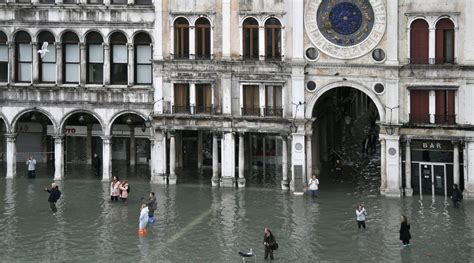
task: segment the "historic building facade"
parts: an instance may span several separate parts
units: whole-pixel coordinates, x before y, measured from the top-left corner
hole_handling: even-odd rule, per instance
[[[380,138],[381,193],[388,196],[423,194],[449,195],[451,184],[460,184],[469,195],[474,195],[474,119],[469,102],[474,96],[472,89],[474,50],[468,44],[473,36],[469,14],[474,10],[474,4],[467,0],[451,2],[440,1],[358,0],[213,0],[209,1],[85,0],[61,1],[7,0],[0,8],[3,15],[0,24],[0,116],[4,122],[3,132],[6,139],[2,144],[7,178],[16,177],[16,163],[24,160],[17,153],[40,152],[42,160],[54,162],[56,179],[64,178],[64,162],[91,162],[93,153],[99,153],[103,163],[102,178],[107,181],[112,175],[112,160],[122,160],[129,165],[148,164],[152,183],[175,184],[184,172],[209,168],[212,185],[244,187],[247,179],[256,171],[278,178],[282,186],[299,191],[310,175],[321,171],[321,162],[328,159],[333,143],[332,118],[327,118],[329,102],[338,95],[350,93],[352,104],[363,112],[369,108],[374,110]]]

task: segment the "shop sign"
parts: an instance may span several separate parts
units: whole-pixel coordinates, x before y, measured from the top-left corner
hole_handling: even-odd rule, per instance
[[[427,150],[443,150],[448,151],[453,149],[452,143],[448,141],[412,141],[412,148],[416,149]]]

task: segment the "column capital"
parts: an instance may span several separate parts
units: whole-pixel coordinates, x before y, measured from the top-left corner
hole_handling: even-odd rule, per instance
[[[86,43],[85,42],[81,42],[79,43],[80,49],[81,49],[85,50],[86,46]]]
[[[132,43],[128,43],[126,44],[128,49],[129,50],[133,50],[134,46],[134,44]]]
[[[16,133],[5,133],[4,135],[6,139],[7,143],[10,142],[15,142],[16,140],[16,138],[18,134]]]
[[[410,146],[411,140],[413,139],[409,138],[405,138],[405,142],[407,146]]]
[[[101,136],[101,139],[104,141],[110,141],[111,140],[113,136]]]
[[[33,47],[38,46],[38,42],[34,41],[29,43],[33,46]]]
[[[111,46],[107,43],[102,43],[103,48],[108,50],[110,47]]]
[[[61,134],[55,134],[53,137],[55,141],[59,140],[63,140],[66,136],[67,135]]]

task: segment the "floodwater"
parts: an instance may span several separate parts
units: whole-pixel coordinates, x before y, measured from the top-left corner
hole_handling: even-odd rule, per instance
[[[128,178],[131,185],[130,199],[125,203],[111,203],[109,195],[109,184],[101,182],[92,176],[71,176],[59,183],[62,194],[56,215],[52,215],[47,202],[48,195],[43,189],[51,183],[49,176],[39,176],[35,179],[26,179],[20,172],[17,179],[0,179],[0,261],[7,262],[243,262],[237,252],[252,249],[257,255],[257,261],[263,261],[263,228],[267,226],[272,229],[280,248],[275,253],[275,262],[456,262],[474,262],[474,202],[464,200],[458,210],[453,207],[447,198],[426,196],[398,199],[383,198],[377,194],[378,178],[366,178],[362,180],[349,180],[336,184],[328,178],[321,179],[320,197],[296,196],[289,192],[278,189],[278,184],[260,185],[249,182],[250,186],[244,189],[212,188],[209,183],[210,173],[195,180],[183,180],[175,186],[150,185],[147,178],[138,176]],[[148,234],[141,238],[137,236],[140,199],[150,191],[156,191],[159,209],[156,214],[156,223],[148,227]],[[411,225],[412,243],[410,247],[402,248],[398,237],[400,214],[406,214]],[[368,213],[366,230],[358,229],[355,219],[355,207],[357,202],[364,202]]]

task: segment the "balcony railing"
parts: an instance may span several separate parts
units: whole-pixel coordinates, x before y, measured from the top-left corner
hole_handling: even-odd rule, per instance
[[[434,122],[434,124],[445,125],[455,125],[456,123],[456,115],[452,115],[436,114],[432,115],[428,114],[422,115],[416,115],[410,114],[409,116],[411,125],[412,124],[433,124],[430,120],[431,118],[429,117],[433,116]]]
[[[189,106],[179,106],[173,105],[173,113],[176,114],[190,114],[191,112],[191,107]]]
[[[215,114],[214,107],[212,106],[208,107],[202,106],[195,106],[195,113],[198,114],[208,114],[210,115]]]
[[[266,107],[264,112],[265,116],[276,116],[280,117],[283,116],[283,108],[279,107]]]
[[[242,110],[242,115],[245,116],[260,116],[260,108],[251,108],[243,107]]]
[[[409,117],[410,123],[415,124],[429,124],[430,122],[430,116],[429,114],[425,114],[421,115],[419,114],[415,115],[413,114],[409,114]]]
[[[195,54],[195,59],[200,60],[206,60],[211,59],[211,54]]]
[[[413,58],[409,58],[408,61],[409,64],[429,64],[429,60],[428,57],[411,57]]]
[[[446,115],[436,114],[434,115],[435,119],[435,123],[438,124],[448,125],[452,125],[456,124],[456,115]]]
[[[435,58],[434,60],[435,64],[456,64],[456,58]]]

